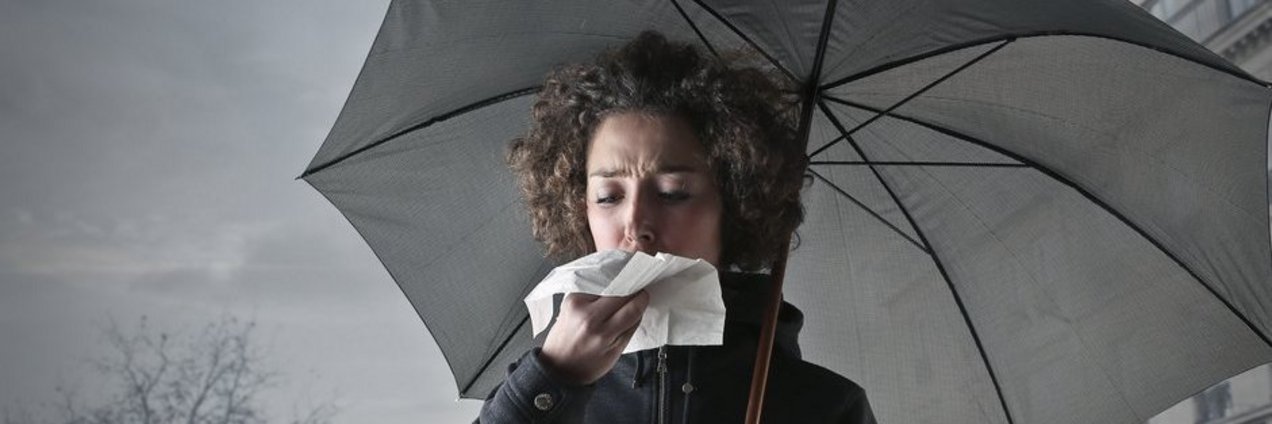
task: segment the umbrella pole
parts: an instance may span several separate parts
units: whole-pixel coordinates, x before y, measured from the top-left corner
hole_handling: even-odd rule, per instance
[[[773,265],[770,271],[772,283],[763,313],[761,331],[758,344],[746,419],[746,424],[759,424],[763,407],[778,314],[782,301],[782,289],[793,229],[782,238],[780,246],[784,246],[783,252]],[[828,0],[824,14],[812,71],[803,87],[804,93],[801,103],[801,111],[796,141],[801,146],[799,151],[806,151],[810,133],[813,110],[820,96],[818,85],[833,18],[837,9],[837,0]],[[807,168],[807,161],[797,176],[802,177]]]
[[[782,289],[787,259],[789,252],[784,252],[780,258],[774,262],[771,272],[772,280],[771,287],[766,300],[762,318],[762,325],[758,343],[746,419],[746,424],[759,424],[762,413],[770,362],[775,335],[777,317],[782,301]],[[780,245],[789,246],[790,237],[789,233]]]

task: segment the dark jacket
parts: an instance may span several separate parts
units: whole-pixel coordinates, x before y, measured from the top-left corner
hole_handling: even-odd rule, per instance
[[[767,276],[760,274],[722,274],[722,288],[727,311],[723,346],[669,346],[624,354],[609,373],[591,385],[582,386],[562,384],[553,380],[538,358],[539,348],[532,349],[511,365],[505,381],[488,395],[477,422],[490,424],[499,423],[682,423],[697,422],[742,423],[745,417]],[[764,423],[817,423],[874,424],[875,420],[862,388],[842,376],[801,359],[797,338],[803,319],[802,313],[789,303],[782,303],[763,415]]]

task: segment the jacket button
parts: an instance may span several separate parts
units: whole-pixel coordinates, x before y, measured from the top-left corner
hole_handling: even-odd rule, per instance
[[[683,393],[688,394],[694,391],[696,389],[695,388],[691,383],[687,382],[682,385],[682,389]]]
[[[539,393],[534,399],[534,404],[536,408],[542,411],[546,411],[551,409],[554,405],[554,399],[550,394],[546,393]]]

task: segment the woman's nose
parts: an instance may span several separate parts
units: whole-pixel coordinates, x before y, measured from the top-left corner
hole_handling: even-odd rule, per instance
[[[625,227],[625,241],[634,250],[651,252],[654,247],[658,237],[655,230],[658,216],[657,201],[654,195],[647,190],[641,190],[645,193],[637,193],[633,202],[630,202]]]
[[[629,225],[626,231],[625,237],[628,242],[637,245],[638,249],[636,250],[643,250],[652,246],[656,238],[654,232],[646,225]]]

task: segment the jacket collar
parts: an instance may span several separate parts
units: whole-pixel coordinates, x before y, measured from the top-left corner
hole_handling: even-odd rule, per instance
[[[720,278],[723,298],[726,309],[726,325],[740,325],[750,327],[758,334],[761,327],[764,306],[770,286],[770,274],[722,272]],[[776,349],[796,358],[801,358],[798,342],[798,335],[803,325],[803,313],[790,303],[783,301],[780,311],[774,341]]]

